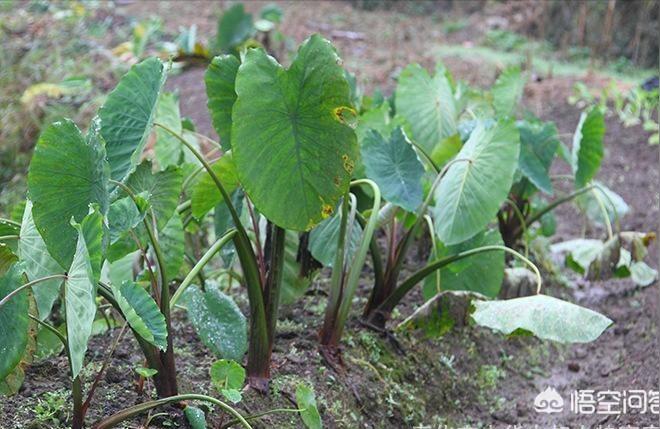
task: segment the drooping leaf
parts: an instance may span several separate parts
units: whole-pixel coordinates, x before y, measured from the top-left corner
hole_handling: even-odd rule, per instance
[[[51,256],[64,268],[68,268],[76,250],[77,231],[69,224],[72,217],[79,223],[88,213],[90,204],[97,203],[101,213],[106,214],[108,207],[107,185],[108,181],[108,170],[102,141],[96,132],[97,128],[93,125],[86,140],[74,124],[69,119],[49,125],[42,133],[36,146],[30,166],[28,178],[29,193],[33,204],[32,211],[33,220]]]
[[[154,148],[159,167],[164,169],[171,165],[178,166],[180,163],[184,148],[180,141],[168,131],[160,127],[156,127],[156,140]],[[183,130],[181,120],[178,98],[176,94],[168,92],[162,92],[158,101],[155,118],[156,122],[164,125],[177,134],[181,135]]]
[[[217,187],[215,182],[207,171],[205,171],[194,186],[191,201],[193,216],[200,219],[210,210],[223,201],[222,195]],[[227,152],[217,161],[210,167],[216,175],[227,192],[232,194],[238,185],[238,180],[236,166],[232,152]]]
[[[581,188],[585,186],[593,179],[600,168],[601,162],[604,155],[603,143],[603,139],[605,132],[605,126],[604,117],[600,109],[594,108],[587,112],[583,112],[573,138],[572,157],[571,158],[576,188]]]
[[[224,12],[218,23],[218,27],[216,44],[218,49],[222,52],[228,52],[237,47],[251,37],[255,31],[252,20],[252,15],[244,11],[244,7],[241,3],[237,3]]]
[[[410,212],[414,212],[422,202],[423,192],[421,179],[424,173],[424,167],[403,130],[398,126],[388,138],[384,138],[376,131],[372,130],[368,132],[361,146],[361,153],[367,176],[377,184],[386,200]]]
[[[308,230],[329,216],[341,195],[346,192],[358,155],[358,150],[355,133],[345,122],[344,117],[351,112],[349,88],[334,48],[328,41],[314,34],[302,44],[289,69],[285,69],[261,50],[249,50],[236,78],[236,92],[238,96],[233,109],[232,148],[240,182],[259,211],[272,222],[283,228],[301,231]]]
[[[475,311],[472,316],[477,324],[503,333],[507,335],[523,332],[530,333],[541,339],[556,341],[564,343],[580,343],[592,341],[599,337],[606,328],[612,324],[611,320],[601,314],[586,308],[546,295],[535,295],[531,296],[501,301],[474,301]]]
[[[165,319],[154,299],[150,296],[148,292],[134,282],[126,281],[120,286],[112,285],[113,294],[122,311],[126,320],[133,330],[145,340],[162,350],[167,350],[167,329]]]
[[[341,212],[339,212],[324,221],[310,232],[309,249],[314,258],[327,267],[332,267],[334,263],[337,251],[341,219]],[[347,224],[347,232],[350,227],[350,237],[344,242],[347,244],[346,251],[347,260],[351,260],[354,254],[359,246],[363,230],[356,220],[352,226]]]
[[[185,247],[183,224],[179,215],[172,216],[159,235],[159,240],[164,256],[165,271],[168,279],[172,279],[176,277],[184,260],[184,245]]]
[[[93,271],[84,236],[79,225],[77,226],[78,236],[75,253],[64,284],[64,290],[65,310],[67,326],[67,342],[72,374],[72,378],[76,378],[82,369],[85,355],[92,330],[96,309],[95,297],[96,293],[96,286]]]
[[[604,244],[602,241],[594,239],[574,239],[552,245],[550,250],[554,253],[567,253],[570,257],[570,259],[567,258],[567,265],[578,272],[583,273],[587,272],[591,264],[598,256],[602,251]]]
[[[138,163],[147,139],[150,134],[160,93],[166,78],[166,73],[163,63],[157,58],[151,57],[133,66],[127,74],[122,77],[117,86],[108,96],[106,101],[99,111],[99,116],[101,120],[101,133],[106,144],[107,157],[110,168],[110,176],[112,180],[123,181],[127,177]]]
[[[13,297],[0,308],[0,357],[0,382],[11,374],[14,369],[19,363],[24,354],[28,340],[28,333],[29,323],[28,312],[29,308],[28,291],[22,291]],[[0,279],[0,300],[19,287],[24,283],[20,265],[14,264]]]
[[[300,415],[305,426],[309,429],[320,429],[323,427],[321,418],[317,408],[315,394],[313,389],[305,384],[300,383],[296,389],[296,402],[300,410],[301,408]]]
[[[32,216],[32,204],[30,200],[27,201],[21,226],[20,238],[18,245],[19,257],[26,274],[29,281],[55,274],[63,274],[64,270],[60,266],[49,254],[45,244],[34,223]],[[62,279],[53,279],[38,284],[32,287],[32,291],[37,305],[38,313],[39,317],[43,320],[50,314],[53,304],[58,296],[60,287],[62,283]]]
[[[210,372],[211,382],[218,391],[230,401],[234,403],[239,403],[242,399],[240,391],[243,387],[246,375],[245,369],[238,363],[232,360],[221,359],[216,361],[211,365]]]
[[[151,161],[143,161],[127,179],[126,184],[135,194],[139,194],[145,198],[149,203],[155,217],[158,230],[162,230],[174,213],[178,203],[181,191],[183,176],[180,168],[172,165],[164,170],[153,173]]]
[[[496,297],[499,293],[502,282],[505,265],[504,251],[490,251],[489,252],[479,253],[454,262],[440,269],[440,287],[442,291],[468,291],[477,292],[488,297]],[[455,245],[447,246],[438,243],[438,259],[442,259],[468,250],[484,246],[497,245],[502,246],[503,242],[499,231],[494,229],[482,232],[464,242]],[[437,294],[435,277],[431,275],[425,279],[423,292],[425,299],[429,299]],[[437,259],[433,258],[430,262]]]
[[[518,121],[517,126],[520,135],[520,154],[518,166],[522,172],[537,188],[550,195],[554,192],[548,172],[559,145],[556,126],[552,122],[540,123],[542,122]]]
[[[652,268],[642,261],[635,261],[630,263],[629,269],[632,280],[637,284],[643,287],[650,286],[658,277],[658,271]]]
[[[196,287],[189,287],[184,294],[186,298],[188,313],[195,329],[204,344],[219,357],[240,361],[247,349],[247,326],[246,319],[234,301],[216,288],[209,287],[205,293]]]
[[[410,64],[399,75],[395,101],[397,114],[403,116],[411,126],[412,132],[412,139],[424,149],[427,153],[431,153],[436,145],[449,136],[456,134],[457,113],[450,84],[445,74],[438,71],[433,78],[428,72],[418,64]]]
[[[222,55],[214,58],[206,71],[205,76],[206,91],[208,99],[208,107],[211,114],[213,126],[220,137],[220,143],[224,151],[231,150],[232,109],[237,96],[235,90],[235,82],[240,62],[234,55]]]
[[[497,78],[491,90],[493,98],[493,105],[497,114],[503,116],[511,115],[515,110],[523,94],[524,87],[527,79],[521,75],[521,71],[519,66],[513,66],[504,70]]]
[[[512,183],[517,164],[520,144],[518,132],[513,122],[499,122],[487,129],[483,124],[479,124],[461,150],[455,158],[470,160],[458,162],[451,166],[435,191],[436,206],[433,213],[436,232],[441,241],[448,245],[457,244],[470,238],[482,230],[495,215],[501,204],[507,196]]]

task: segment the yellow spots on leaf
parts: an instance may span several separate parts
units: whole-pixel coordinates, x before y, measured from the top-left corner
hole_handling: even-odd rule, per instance
[[[327,204],[323,204],[322,207],[321,214],[323,219],[325,219],[332,215],[333,211],[333,207]]]
[[[341,158],[342,158],[343,166],[346,172],[350,174],[352,174],[353,171],[355,166],[355,162],[346,154],[343,154]]]
[[[346,125],[352,128],[356,128],[358,123],[357,119],[358,117],[357,113],[353,108],[346,106],[341,106],[333,109],[333,114],[336,120],[341,123]]]

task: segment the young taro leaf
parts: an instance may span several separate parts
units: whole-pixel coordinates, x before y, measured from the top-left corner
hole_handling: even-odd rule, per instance
[[[133,282],[126,281],[120,286],[112,285],[113,294],[131,328],[145,340],[162,350],[167,350],[167,329],[165,319],[153,298],[141,287]]]
[[[362,159],[366,169],[367,177],[373,180],[379,187],[385,199],[409,212],[414,212],[422,202],[423,192],[421,179],[424,173],[424,167],[417,155],[412,145],[401,128],[397,127],[387,139],[383,138],[377,131],[371,130],[367,134],[361,146]]]
[[[29,320],[28,316],[29,304],[28,291],[22,291],[11,299],[0,308],[0,357],[0,381],[8,377],[19,363],[24,354],[28,340],[28,334]],[[0,279],[0,299],[5,297],[23,284],[22,268],[15,263]]]
[[[96,290],[96,285],[88,251],[81,225],[76,225],[73,231],[78,231],[78,236],[75,253],[64,284],[64,296],[67,327],[67,343],[69,352],[72,378],[76,378],[82,369],[89,338],[92,333],[92,326],[96,312],[96,304],[95,300]]]
[[[592,181],[597,187],[588,192],[579,195],[576,199],[576,204],[586,215],[591,222],[596,225],[604,225],[604,216],[603,209],[606,211],[610,222],[614,222],[617,218],[620,219],[629,212],[629,207],[622,197],[598,181]]]
[[[592,310],[552,297],[544,295],[531,296],[501,301],[474,301],[475,311],[472,316],[477,324],[503,333],[507,335],[522,333],[530,333],[541,339],[556,341],[563,343],[574,343],[589,342],[598,338],[605,329],[613,323],[610,319]]]
[[[208,98],[208,107],[211,113],[213,126],[220,137],[220,144],[225,152],[231,149],[232,108],[237,97],[235,90],[235,81],[240,62],[234,55],[222,55],[214,58],[208,68],[205,74],[205,78],[206,90]]]
[[[300,412],[301,418],[305,426],[310,429],[320,429],[323,427],[320,415],[317,406],[314,392],[312,388],[304,384],[299,384],[296,389],[296,400],[298,407],[301,411]]]
[[[177,138],[169,132],[161,127],[156,127],[156,140],[154,148],[159,167],[164,169],[171,165],[178,166],[180,162],[184,148]],[[171,130],[180,135],[183,131],[180,114],[178,95],[168,92],[162,92],[158,101],[155,119],[156,122],[164,125]]]
[[[536,187],[549,195],[553,194],[553,187],[548,172],[559,145],[556,126],[550,122],[543,123],[539,122],[519,121],[516,125],[520,134],[520,154],[518,166],[521,171],[530,181]]]
[[[36,146],[29,170],[28,181],[29,192],[33,203],[32,214],[36,226],[51,256],[64,268],[68,268],[76,250],[77,231],[69,224],[72,218],[79,222],[87,215],[90,203],[97,203],[102,214],[106,214],[108,207],[108,196],[107,192],[108,170],[102,141],[96,133],[96,128],[93,124],[87,139],[83,138],[77,126],[68,119],[50,125],[43,131]]]
[[[470,160],[458,162],[451,166],[435,191],[434,222],[436,226],[436,232],[441,241],[447,245],[457,244],[470,238],[482,230],[495,215],[501,204],[507,196],[512,183],[517,164],[520,144],[518,132],[513,122],[501,121],[489,128],[480,123],[470,136],[456,158]]]
[[[204,172],[200,177],[194,186],[191,199],[192,213],[197,219],[201,219],[207,212],[223,201],[222,196],[215,183],[208,172]],[[227,152],[217,161],[211,167],[227,191],[231,194],[238,186],[238,180],[236,168],[232,152]]]
[[[122,77],[117,86],[108,96],[106,101],[99,111],[99,116],[101,120],[101,133],[106,144],[107,157],[110,167],[110,177],[115,180],[122,181],[128,176],[138,162],[151,130],[159,96],[167,75],[163,63],[157,58],[149,58],[135,65]]]
[[[468,291],[477,292],[488,297],[496,297],[500,291],[505,265],[504,252],[493,251],[476,254],[450,264],[440,270],[440,279],[441,290],[462,291]],[[438,242],[438,259],[443,258],[478,247],[490,245],[504,245],[499,230],[489,230],[480,233],[464,242],[450,246],[444,246]],[[423,291],[424,298],[428,300],[439,292],[436,288],[435,275],[426,276]]]
[[[137,367],[136,369],[135,367],[135,372],[141,377],[146,378],[150,378],[157,374],[159,372],[155,369],[142,367]]]
[[[216,288],[209,287],[205,293],[197,287],[190,287],[184,292],[189,316],[195,328],[203,343],[213,351],[217,356],[228,359],[241,360],[247,349],[247,327],[246,318],[232,299]]]
[[[504,70],[498,77],[491,90],[493,98],[493,105],[498,116],[508,116],[514,113],[514,110],[518,104],[523,94],[524,87],[527,79],[521,75],[521,70],[517,65]]]
[[[238,97],[234,105],[232,117],[232,150],[240,181],[250,198],[261,213],[279,227],[299,231],[308,230],[330,215],[338,200],[346,192],[358,155],[355,132],[345,123],[344,115],[351,111],[349,88],[334,48],[328,41],[315,34],[302,44],[289,69],[285,69],[262,50],[252,49],[248,51],[236,79],[236,92]]]
[[[42,238],[35,226],[32,216],[32,204],[30,200],[27,200],[21,226],[19,243],[18,244],[18,254],[26,274],[29,281],[55,274],[62,274],[64,271],[60,266],[50,255]],[[36,302],[39,317],[43,320],[50,314],[53,305],[59,294],[60,287],[62,283],[63,279],[54,279],[37,284],[31,288]]]
[[[450,84],[444,72],[437,72],[432,79],[426,70],[417,64],[411,64],[404,69],[399,76],[396,92],[396,114],[403,116],[411,126],[412,132],[412,139],[424,149],[427,153],[431,153],[435,146],[444,139],[455,134],[456,130],[457,113]]]
[[[125,184],[136,194],[143,194],[145,198],[150,204],[156,218],[158,230],[162,230],[174,213],[178,203],[182,185],[183,177],[181,169],[175,166],[171,166],[162,171],[152,173],[152,165],[150,161],[143,161],[129,177]]]
[[[246,375],[245,369],[239,364],[232,360],[221,359],[214,362],[210,369],[210,373],[211,381],[214,386],[225,398],[234,403],[239,403],[242,399],[240,391],[243,387],[245,381]]]
[[[251,37],[255,32],[252,20],[252,14],[245,13],[243,4],[237,3],[228,9],[222,16],[218,22],[218,28],[216,44],[216,48],[225,53],[237,47]]]
[[[603,143],[603,139],[605,132],[605,124],[603,115],[598,108],[594,108],[587,112],[583,112],[573,138],[572,159],[573,172],[575,176],[575,187],[578,189],[584,187],[594,178],[600,167],[602,159],[604,155]]]

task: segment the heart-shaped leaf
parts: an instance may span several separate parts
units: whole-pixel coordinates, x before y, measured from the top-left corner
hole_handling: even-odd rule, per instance
[[[167,329],[165,319],[153,298],[141,287],[133,282],[126,281],[119,287],[112,285],[113,294],[122,311],[126,320],[134,331],[145,340],[162,350],[167,350]]]
[[[232,109],[237,96],[235,90],[235,82],[240,62],[234,55],[222,55],[214,58],[208,68],[205,74],[206,91],[208,98],[208,107],[211,113],[213,126],[220,137],[220,142],[224,151],[231,150]]]
[[[29,281],[55,274],[62,274],[64,271],[56,261],[51,257],[41,236],[35,226],[32,216],[32,204],[30,200],[27,200],[20,232],[20,237],[18,245],[18,253],[27,277]],[[50,313],[53,305],[59,294],[60,287],[62,283],[62,279],[54,279],[39,283],[33,286],[32,290],[36,303],[39,316],[43,321]]]
[[[228,52],[237,47],[251,37],[255,32],[252,20],[252,15],[244,11],[244,7],[241,3],[237,3],[224,12],[218,23],[216,46],[221,52]]]
[[[238,97],[234,105],[232,119],[232,150],[240,181],[258,210],[279,227],[300,231],[308,230],[330,215],[337,202],[347,189],[358,155],[355,132],[346,124],[345,116],[351,113],[349,87],[334,48],[328,41],[314,34],[302,44],[289,69],[285,69],[260,49],[249,50],[236,78],[236,92]]]
[[[472,316],[477,324],[503,333],[507,335],[521,333],[530,333],[539,338],[566,343],[580,343],[592,341],[599,337],[604,330],[613,323],[610,319],[592,310],[546,295],[535,295],[531,296],[501,301],[474,301],[475,311]]]
[[[387,139],[374,130],[370,130],[363,141],[361,147],[361,153],[367,176],[377,184],[386,200],[410,212],[414,212],[422,202],[423,192],[421,180],[424,173],[424,167],[401,127],[397,127]]]
[[[211,382],[218,391],[229,400],[234,403],[239,403],[242,399],[240,391],[243,387],[246,375],[245,369],[239,364],[232,360],[221,359],[213,363],[210,369]]]
[[[435,191],[434,221],[437,234],[441,241],[447,245],[457,244],[468,239],[481,231],[496,214],[498,209],[507,196],[512,183],[517,164],[520,144],[518,132],[513,122],[501,121],[488,128],[481,122],[474,130],[456,158],[467,160],[458,162],[451,166]]]
[[[605,132],[605,123],[603,113],[597,108],[593,108],[588,112],[583,112],[573,138],[572,157],[572,164],[576,188],[581,188],[585,186],[594,178],[600,167],[602,159],[604,155],[603,143],[603,139]]]
[[[428,72],[418,64],[410,64],[399,75],[395,101],[397,115],[403,116],[411,126],[413,140],[423,148],[427,153],[431,153],[436,145],[449,136],[456,134],[457,113],[450,84],[444,72],[438,70],[433,78]]]
[[[247,349],[247,326],[246,319],[234,301],[216,288],[209,287],[205,293],[196,287],[189,287],[185,292],[184,296],[187,304],[188,313],[195,329],[204,344],[208,347],[219,357],[240,361]]]
[[[339,212],[324,221],[310,232],[309,249],[313,257],[327,267],[332,267],[335,261],[335,256],[337,251],[341,220],[341,212]],[[347,244],[346,251],[346,260],[350,261],[357,250],[359,246],[363,231],[357,221],[352,226],[347,224],[347,231],[350,227],[350,237],[346,240]]]
[[[151,57],[133,66],[127,74],[122,77],[117,86],[108,96],[106,102],[99,111],[99,116],[101,120],[101,133],[106,144],[107,157],[110,168],[110,176],[113,180],[122,181],[128,176],[138,162],[151,130],[159,96],[167,75],[163,63],[157,58]]]
[[[50,125],[43,131],[35,148],[30,167],[28,178],[29,191],[33,205],[32,214],[36,226],[51,256],[64,268],[68,268],[72,261],[76,248],[77,233],[70,223],[72,217],[79,223],[88,213],[90,203],[97,203],[102,214],[106,214],[108,207],[108,197],[107,193],[108,171],[103,144],[98,133],[97,124],[93,124],[85,140],[76,125],[68,119]]]

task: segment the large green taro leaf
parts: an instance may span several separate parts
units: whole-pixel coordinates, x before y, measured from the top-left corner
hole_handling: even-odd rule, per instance
[[[575,184],[576,188],[581,188],[588,184],[595,176],[599,169],[604,155],[603,143],[603,139],[605,132],[605,123],[603,114],[599,109],[594,108],[587,112],[583,112],[573,138],[572,157],[572,165],[575,178]]]
[[[472,316],[477,324],[507,334],[530,333],[539,338],[566,343],[580,343],[594,341],[612,323],[610,319],[592,310],[552,297],[544,295],[531,296],[500,301],[473,301],[475,311]]]
[[[451,166],[435,191],[434,221],[437,234],[441,241],[447,245],[457,244],[468,239],[481,231],[496,214],[499,207],[506,198],[512,183],[518,160],[520,144],[518,131],[512,121],[500,121],[488,129],[481,122],[474,130],[456,158],[470,160],[455,163]]]
[[[222,55],[214,58],[208,68],[205,74],[205,81],[208,100],[208,107],[211,113],[213,126],[220,137],[220,143],[224,151],[231,150],[231,139],[232,111],[234,103],[237,97],[235,90],[235,81],[240,62],[234,55]]]
[[[207,212],[223,202],[223,198],[215,182],[209,173],[205,171],[200,177],[193,188],[191,203],[192,213],[197,219],[201,219]],[[232,152],[227,152],[211,166],[211,168],[227,192],[231,194],[237,187],[239,183],[235,164]]]
[[[29,321],[28,314],[29,305],[28,292],[23,290],[12,298],[0,308],[0,381],[5,379],[14,369],[19,364],[27,346]],[[23,277],[21,274],[21,266],[14,264],[0,279],[0,300],[23,284]]]
[[[500,251],[490,251],[473,255],[447,265],[440,270],[440,291],[436,287],[436,277],[432,274],[425,279],[424,288],[424,299],[430,299],[441,291],[451,290],[456,291],[468,291],[477,292],[488,297],[496,297],[499,293],[502,282],[505,265],[504,252]],[[433,259],[441,259],[455,254],[482,246],[497,245],[504,245],[499,230],[490,230],[479,234],[464,242],[450,246],[444,246],[438,242],[438,257]]]
[[[96,289],[93,271],[86,243],[81,227],[77,225],[78,236],[75,253],[64,284],[65,311],[67,326],[67,342],[70,358],[72,378],[76,378],[82,369],[89,338],[92,333],[92,327],[96,312],[96,305],[95,301]]]
[[[205,292],[197,287],[191,287],[186,290],[184,295],[189,316],[197,333],[204,344],[220,358],[230,359],[240,361],[247,349],[247,324],[246,319],[234,301],[216,287],[209,286]]]
[[[401,127],[397,127],[387,139],[374,130],[369,131],[362,143],[361,153],[367,176],[377,184],[386,200],[410,212],[414,212],[422,202],[423,192],[421,179],[424,173],[424,167]]]
[[[548,173],[556,152],[559,146],[559,141],[556,127],[553,122],[540,123],[542,122],[519,121],[517,127],[520,134],[520,154],[518,166],[522,172],[530,181],[535,186],[551,196],[554,190]]]
[[[55,274],[63,274],[64,270],[60,266],[49,254],[45,244],[34,223],[32,216],[32,204],[30,200],[27,200],[20,232],[20,237],[18,245],[18,253],[27,277],[29,281]],[[36,302],[39,317],[43,320],[50,314],[53,305],[58,296],[62,279],[54,279],[39,283],[32,287],[32,291]]]
[[[145,198],[150,205],[156,218],[156,223],[159,230],[161,230],[173,215],[177,206],[181,192],[183,177],[181,169],[176,166],[170,166],[164,170],[153,173],[151,161],[143,161],[129,177],[125,184],[136,194],[139,194]]]
[[[493,98],[493,105],[497,114],[503,116],[507,116],[513,114],[523,94],[524,87],[527,79],[521,75],[521,69],[517,66],[513,66],[504,70],[498,77],[491,90]]]
[[[127,74],[122,77],[117,86],[108,96],[106,102],[99,111],[99,116],[101,120],[101,133],[106,143],[107,158],[111,169],[111,178],[118,181],[123,181],[133,169],[138,162],[151,129],[156,110],[158,99],[167,74],[163,64],[158,58],[151,57],[133,66]]]
[[[120,287],[112,285],[113,294],[122,311],[126,320],[134,331],[145,340],[162,350],[167,350],[167,329],[165,319],[154,300],[142,287],[131,281],[124,281]]]
[[[72,217],[79,223],[88,213],[90,203],[98,203],[101,213],[106,214],[108,207],[107,185],[109,173],[102,140],[98,132],[98,123],[94,122],[85,140],[76,125],[68,119],[52,124],[45,129],[37,143],[31,163],[28,178],[29,191],[33,205],[32,216],[51,256],[64,268],[69,268],[76,248],[77,233],[70,223]]]
[[[410,64],[402,71],[399,77],[395,101],[397,114],[403,116],[410,124],[412,131],[412,139],[428,153],[432,153],[434,146],[444,139],[456,133],[457,114],[451,87],[446,75],[442,72],[437,72],[433,78],[428,72],[418,64]]]
[[[299,231],[310,229],[331,213],[341,195],[346,192],[358,155],[358,150],[355,133],[345,122],[345,116],[351,113],[349,87],[334,47],[319,35],[313,35],[302,44],[289,69],[285,69],[262,50],[254,49],[248,52],[236,78],[236,92],[238,97],[234,105],[232,119],[232,149],[240,180],[245,190],[261,213],[278,226]]]

